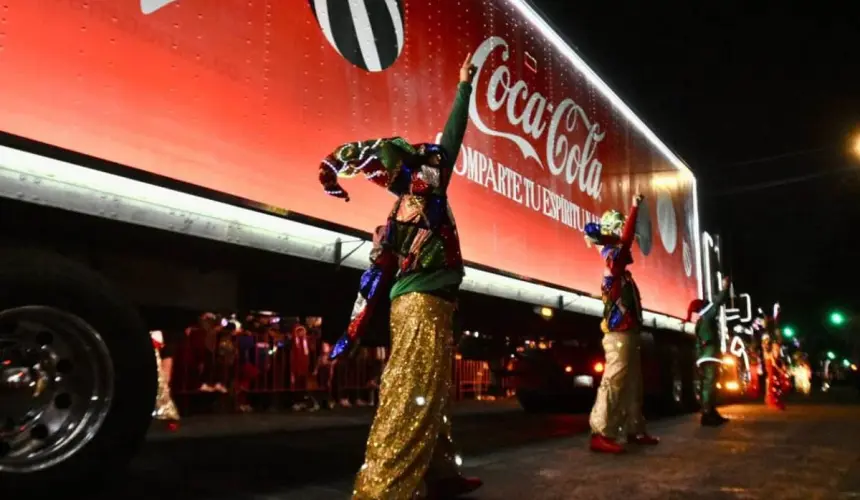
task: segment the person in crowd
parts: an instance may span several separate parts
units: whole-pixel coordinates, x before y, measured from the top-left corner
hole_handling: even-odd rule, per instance
[[[331,359],[330,356],[333,345],[323,340],[318,360],[314,369],[313,375],[322,391],[323,391],[322,397],[323,403],[328,409],[333,409],[337,403],[337,398],[334,391],[333,376],[333,366],[336,361]]]
[[[214,365],[215,361],[214,344],[219,326],[218,318],[215,314],[208,312],[200,315],[195,324],[185,329],[184,339],[179,343],[177,355],[177,364],[180,371],[177,381],[181,387],[179,388],[180,392],[194,391],[209,392],[226,392],[226,388],[214,382]]]
[[[378,393],[381,376],[384,370],[386,359],[386,347],[378,346],[371,349],[371,358],[369,364],[367,386],[369,393],[369,402],[370,406],[376,406],[378,399]]]
[[[448,412],[453,356],[453,319],[459,287],[464,275],[458,235],[447,197],[447,191],[468,121],[468,108],[475,69],[469,56],[460,69],[460,78],[453,109],[443,132],[440,144],[411,144],[402,138],[380,139],[346,144],[324,159],[319,169],[320,179],[327,193],[349,201],[349,196],[338,183],[338,178],[353,177],[359,173],[398,196],[387,223],[382,245],[385,254],[396,257],[385,262],[385,270],[396,269],[396,278],[386,282],[383,290],[370,290],[368,295],[388,292],[391,302],[390,316],[391,354],[382,377],[379,406],[368,438],[365,462],[356,478],[354,499],[408,499],[420,491],[435,497],[450,498],[471,492],[481,486],[481,480],[461,476],[451,437]]]
[[[626,433],[628,443],[644,445],[656,445],[660,441],[647,433],[645,420],[642,413],[643,391],[640,344],[640,331],[642,323],[642,311],[639,291],[631,273],[627,268],[633,261],[631,251],[639,206],[643,198],[639,193],[633,199],[631,211],[626,218],[617,210],[610,210],[603,214],[599,223],[588,223],[585,228],[587,243],[597,245],[605,264],[601,289],[604,309],[601,327],[604,334],[605,370],[590,417],[591,432],[590,449],[595,452],[621,453],[625,448],[618,442],[619,432]]]
[[[729,277],[724,277],[721,284],[722,288],[715,298],[713,303],[700,299],[693,300],[688,309],[687,321],[690,321],[694,313],[698,315],[695,330],[697,338],[697,365],[700,371],[701,389],[701,426],[719,426],[729,421],[716,410],[716,386],[721,362],[720,333],[718,320],[720,309],[729,296],[730,282]]]
[[[785,410],[785,405],[783,400],[783,396],[785,376],[782,359],[781,345],[777,335],[773,336],[765,335],[762,340],[763,345],[766,375],[767,373],[765,403],[768,407],[780,410]]]
[[[311,362],[310,371],[315,372],[316,370],[316,366],[319,360],[319,355],[322,344],[322,318],[317,316],[308,316],[305,320],[305,325],[307,329],[307,332]]]
[[[311,359],[311,349],[306,327],[300,323],[295,323],[293,327],[290,354],[290,365],[291,387],[297,397],[297,402],[293,405],[293,409],[297,411],[308,409],[315,411],[319,409],[319,405],[310,393]]]
[[[260,371],[257,367],[257,350],[256,341],[252,333],[246,330],[242,324],[233,317],[230,321],[234,331],[233,336],[237,349],[238,356],[237,367],[237,375],[236,394],[238,409],[244,413],[249,413],[253,411],[249,397],[254,382],[260,375]]]

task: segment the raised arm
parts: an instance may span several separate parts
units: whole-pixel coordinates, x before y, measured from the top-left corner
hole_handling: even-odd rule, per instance
[[[468,122],[468,113],[469,101],[472,89],[471,82],[461,82],[458,85],[453,105],[441,137],[440,145],[445,149],[449,156],[449,160],[451,165],[455,164],[461,146]]]
[[[720,291],[714,299],[710,307],[701,316],[709,320],[713,318],[718,314],[720,307],[724,305],[728,298],[730,291],[731,283],[728,277],[724,277],[722,281],[722,287]]]
[[[630,248],[634,239],[639,207],[640,203],[643,197],[640,193],[634,196],[630,212],[627,217],[622,231],[621,242],[622,248],[625,250]]]
[[[441,137],[440,144],[446,152],[448,156],[447,164],[443,165],[447,172],[443,170],[442,179],[442,188],[446,190],[451,178],[451,174],[461,148],[463,139],[468,123],[469,100],[472,92],[472,82],[476,69],[471,63],[471,54],[468,54],[459,71],[459,83],[452,108]]]

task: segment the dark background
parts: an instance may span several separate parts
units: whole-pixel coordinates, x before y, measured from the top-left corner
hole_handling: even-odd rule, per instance
[[[826,325],[826,313],[834,307],[859,314],[853,324],[860,324],[860,306],[857,234],[860,230],[860,162],[851,153],[851,138],[860,136],[860,4],[847,1],[769,5],[761,2],[688,2],[586,2],[566,0],[533,0],[589,63],[669,147],[675,150],[693,169],[699,180],[702,229],[722,236],[737,291],[750,293],[755,303],[769,311],[776,300],[782,304],[784,324],[791,323],[811,348],[841,343]]]

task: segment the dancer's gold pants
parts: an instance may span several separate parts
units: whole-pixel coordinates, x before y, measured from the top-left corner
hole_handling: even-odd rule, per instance
[[[434,296],[420,293],[410,293],[396,298],[391,304],[391,356],[382,375],[378,409],[368,438],[365,462],[356,480],[353,498],[365,500],[408,500],[418,491],[423,479],[434,480],[458,474],[458,464],[452,439],[448,407],[451,390],[454,349],[452,336],[454,304]]]
[[[641,338],[638,332],[606,333],[602,341],[605,353],[605,370],[590,417],[591,431],[613,439],[623,436],[646,433],[645,419],[642,414],[643,392],[641,357]]]

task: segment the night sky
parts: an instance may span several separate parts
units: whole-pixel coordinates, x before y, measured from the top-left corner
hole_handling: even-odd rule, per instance
[[[860,9],[849,2],[823,2],[800,9],[785,3],[779,8],[747,7],[742,10],[720,3],[654,6],[655,2],[584,2],[565,0],[533,0],[593,67],[657,134],[689,164],[699,178],[702,228],[722,235],[738,292],[748,292],[763,307],[779,299],[785,319],[809,336],[821,335],[824,312],[836,306],[857,314],[860,323],[860,294],[856,291],[860,275],[860,254],[851,234],[860,232],[860,162],[851,155],[851,137],[860,134]]]

